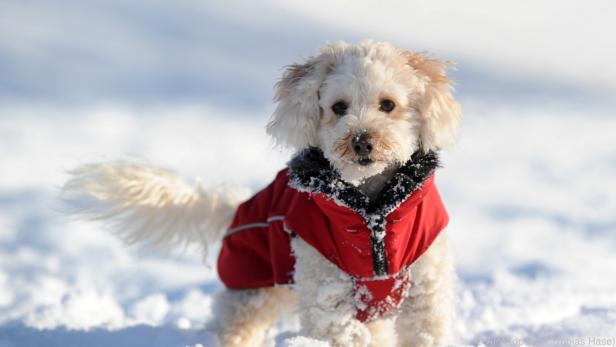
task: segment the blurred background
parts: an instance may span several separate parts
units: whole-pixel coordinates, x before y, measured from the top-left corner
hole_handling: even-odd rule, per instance
[[[457,330],[461,344],[494,346],[529,345],[548,346],[616,335],[616,113],[616,47],[614,43],[616,7],[612,1],[567,2],[559,1],[449,1],[431,2],[269,1],[253,2],[151,1],[1,0],[0,5],[0,325],[0,346],[181,346],[200,343],[210,346],[213,338],[199,329],[210,316],[211,295],[221,287],[211,266],[204,266],[198,253],[146,254],[125,247],[96,223],[74,222],[57,211],[63,208],[58,189],[67,178],[66,171],[84,162],[137,156],[178,171],[189,180],[199,176],[206,186],[228,182],[245,184],[255,191],[270,181],[290,155],[273,147],[263,130],[272,109],[272,87],[286,64],[302,61],[327,41],[359,42],[363,37],[389,41],[406,49],[430,52],[434,57],[455,61],[457,68],[451,72],[465,114],[458,144],[445,153],[438,183],[452,219],[448,232],[457,256],[459,278]],[[271,334],[272,345],[297,331],[296,318],[285,319]]]

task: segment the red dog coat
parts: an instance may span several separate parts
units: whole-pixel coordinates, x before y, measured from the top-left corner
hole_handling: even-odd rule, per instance
[[[438,164],[437,154],[417,152],[393,177],[376,199],[372,201],[354,186],[342,180],[318,149],[312,148],[301,153],[289,163],[289,168],[281,171],[273,182],[239,207],[224,241],[218,261],[218,269],[221,280],[228,288],[237,289],[257,288],[292,283],[295,260],[290,245],[291,237],[300,237],[324,257],[350,276],[355,286],[356,317],[364,322],[394,311],[401,303],[409,286],[407,267],[425,252],[448,222],[448,217],[434,182],[434,171]]]

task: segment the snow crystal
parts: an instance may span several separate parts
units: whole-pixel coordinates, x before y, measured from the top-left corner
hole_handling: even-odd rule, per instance
[[[165,295],[159,293],[148,296],[137,302],[132,308],[130,312],[132,317],[136,323],[154,325],[158,325],[163,321],[170,309],[170,305],[165,296]]]
[[[119,328],[124,322],[124,310],[110,293],[100,293],[94,289],[88,290],[71,290],[58,301],[49,305],[40,307],[26,316],[24,321],[26,325],[40,329],[52,329],[62,326],[72,329],[87,329],[100,326],[113,329]]]
[[[330,347],[330,344],[326,342],[299,336],[288,339],[284,341],[281,347]]]

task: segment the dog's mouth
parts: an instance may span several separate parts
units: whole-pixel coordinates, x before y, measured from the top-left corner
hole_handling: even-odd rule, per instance
[[[366,166],[370,165],[374,163],[374,160],[369,157],[360,157],[356,162],[362,166]]]

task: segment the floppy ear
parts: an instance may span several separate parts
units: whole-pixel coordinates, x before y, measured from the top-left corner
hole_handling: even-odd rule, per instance
[[[310,58],[303,64],[293,64],[286,68],[280,81],[276,84],[274,101],[277,102],[277,106],[266,128],[267,133],[273,137],[278,144],[294,148],[298,150],[316,144],[317,132],[321,109],[320,111],[318,90],[326,75],[328,67],[324,60],[324,55]]]
[[[410,52],[405,53],[409,65],[417,71],[423,78],[426,84],[422,99],[420,103],[419,109],[422,119],[420,137],[422,146],[425,151],[434,150],[438,150],[446,147],[454,142],[456,133],[460,123],[461,115],[461,109],[458,103],[454,99],[452,95],[452,82],[446,75],[445,71],[452,63],[429,58],[420,53]]]

